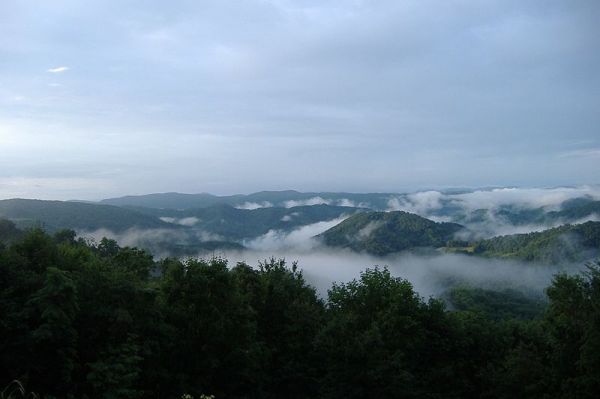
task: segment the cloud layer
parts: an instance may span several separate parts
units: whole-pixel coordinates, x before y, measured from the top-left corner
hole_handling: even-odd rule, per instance
[[[294,188],[306,191],[399,191],[450,186],[583,184],[597,182],[600,144],[597,133],[600,78],[599,1],[432,1],[252,0],[233,3],[214,0],[200,2],[116,1],[82,3],[71,0],[44,2],[7,0],[0,4],[0,197],[99,198],[124,194],[169,191],[229,193]]]

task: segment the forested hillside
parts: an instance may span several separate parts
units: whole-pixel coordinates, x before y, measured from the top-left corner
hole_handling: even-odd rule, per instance
[[[471,242],[457,239],[463,233],[469,234],[463,226],[453,223],[438,223],[410,213],[398,212],[367,212],[354,215],[318,236],[323,244],[333,247],[347,248],[360,252],[365,252],[376,255],[385,255],[421,247],[443,248],[448,251],[488,257],[505,258],[548,264],[560,264],[586,261],[600,255],[600,222],[590,222],[574,225],[566,225],[537,232],[501,236]]]
[[[280,207],[273,207],[253,209],[240,209],[227,205],[217,205],[204,208],[199,208],[184,210],[175,210],[144,208],[130,208],[138,212],[162,218],[164,220],[171,220],[174,225],[184,223],[188,226],[222,236],[229,240],[239,240],[257,237],[266,233],[270,230],[290,231],[301,226],[338,218],[343,215],[349,215],[365,211],[365,209],[339,206],[323,205],[300,206],[288,208]]]
[[[5,386],[15,378],[42,397],[105,398],[180,398],[184,395],[210,394],[218,398],[449,398],[484,397],[505,398],[526,397],[593,398],[600,389],[599,320],[600,264],[579,276],[557,275],[547,291],[548,303],[545,312],[510,292],[455,291],[452,295],[453,311],[449,311],[441,300],[419,298],[408,281],[392,277],[386,269],[369,269],[349,283],[334,285],[323,301],[305,281],[299,268],[271,258],[254,269],[245,264],[229,265],[223,259],[155,261],[148,253],[134,248],[122,248],[109,239],[90,246],[67,230],[50,235],[36,228],[0,248],[0,386]],[[506,311],[506,303],[520,304],[521,310],[511,308]]]
[[[117,232],[135,227],[142,229],[172,227],[166,223],[156,218],[145,215],[135,211],[108,205],[99,205],[87,203],[58,201],[49,201],[22,199],[11,199],[7,200],[0,200],[0,218],[11,219],[22,227],[41,226],[52,231],[66,228],[80,230],[87,230],[106,229]]]
[[[579,225],[567,225],[538,232],[497,237],[472,244],[473,253],[484,256],[510,258],[535,262],[555,264],[569,262],[579,262],[597,256],[600,252],[600,222],[587,222]]]
[[[325,245],[336,247],[347,248],[357,251],[363,251],[377,255],[384,255],[418,247],[443,247],[447,241],[453,238],[455,233],[463,229],[463,226],[453,223],[437,223],[419,216],[398,210],[397,212],[372,212],[357,214],[347,219],[338,225],[322,233],[319,237]]]
[[[148,248],[155,248],[160,241],[164,243],[160,247],[185,245],[189,247],[205,248],[204,241],[235,243],[239,246],[243,240],[256,238],[272,230],[290,231],[305,225],[336,219],[342,216],[366,211],[362,208],[327,205],[298,206],[289,208],[281,207],[273,207],[254,209],[240,209],[223,204],[185,210],[165,209],[138,207],[123,207],[76,202],[13,199],[0,201],[0,218],[11,220],[21,227],[40,226],[51,232],[65,228],[87,233],[97,230],[102,230],[118,234],[133,229],[138,234],[158,229],[163,230],[165,234],[154,234],[155,242],[149,243]]]

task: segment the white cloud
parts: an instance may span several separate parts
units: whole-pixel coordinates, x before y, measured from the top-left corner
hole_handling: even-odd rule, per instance
[[[401,197],[392,197],[388,202],[388,208],[395,211],[400,210],[421,215],[425,215],[434,210],[440,209],[442,205],[443,194],[437,191],[425,191],[411,194]]]
[[[325,204],[327,205],[331,204],[332,201],[328,199],[325,199],[321,197],[317,196],[318,197],[314,197],[304,200],[292,200],[286,201],[285,200],[284,205],[286,208],[290,208],[298,206],[308,206]]]
[[[369,208],[372,206],[371,205],[365,202],[361,202],[357,203],[356,202],[346,198],[342,198],[344,199],[337,200],[335,204],[339,206],[350,207]]]
[[[58,66],[60,67],[51,68],[47,70],[47,72],[54,73],[61,73],[66,71],[70,69],[69,67],[65,66]]]
[[[587,149],[583,149],[566,152],[559,154],[559,158],[579,158],[583,157],[600,158],[600,148],[589,148]]]
[[[273,250],[292,249],[296,251],[309,251],[319,244],[313,237],[331,228],[345,220],[348,216],[345,215],[332,220],[325,221],[303,226],[290,232],[278,230],[270,230],[265,234],[243,244],[247,247],[256,250]]]
[[[578,187],[563,187],[544,189],[546,188],[501,188],[490,190],[484,190],[461,194],[445,196],[453,201],[457,204],[469,210],[482,209],[493,209],[505,205],[513,205],[520,206],[524,208],[531,208],[544,207],[550,209],[557,209],[564,201],[584,196],[588,196],[595,199],[600,199],[600,187],[588,186],[582,186]]]
[[[185,217],[187,218],[183,218],[178,221],[178,224],[185,226],[192,226],[196,224],[201,220],[196,217]]]
[[[245,209],[250,210],[262,208],[273,207],[272,203],[268,201],[264,201],[259,203],[257,202],[246,202],[242,204],[236,206],[236,208],[241,209]]]
[[[200,219],[196,217],[187,217],[179,219],[178,218],[170,217],[160,217],[159,219],[167,223],[176,224],[184,226],[193,226],[198,223]]]

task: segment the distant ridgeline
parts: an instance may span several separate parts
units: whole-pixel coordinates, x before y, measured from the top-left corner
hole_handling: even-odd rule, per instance
[[[285,190],[283,191],[263,191],[246,195],[219,196],[206,193],[194,194],[170,193],[161,193],[133,196],[127,196],[102,200],[101,203],[111,205],[140,207],[162,209],[176,209],[181,210],[210,207],[216,205],[227,205],[250,209],[260,207],[291,207],[299,205],[315,205],[319,204],[360,207],[369,207],[375,209],[387,209],[389,199],[400,194],[388,193],[299,192],[294,190]]]
[[[66,228],[78,230],[91,230],[104,229],[116,232],[120,232],[133,227],[144,229],[172,227],[158,218],[152,217],[121,207],[78,202],[62,201],[50,201],[23,199],[10,199],[8,200],[0,200],[0,218],[12,219],[19,227],[42,227],[50,232]]]

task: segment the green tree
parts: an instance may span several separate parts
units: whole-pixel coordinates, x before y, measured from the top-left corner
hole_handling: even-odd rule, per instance
[[[295,398],[314,397],[318,392],[318,379],[320,375],[320,360],[314,343],[324,321],[324,304],[317,296],[315,289],[307,284],[294,262],[288,269],[285,259],[271,259],[259,263],[258,284],[245,286],[255,287],[252,307],[256,313],[257,339],[263,349],[262,363],[263,387],[262,397],[282,397]]]
[[[172,375],[173,388],[171,392],[187,393],[198,395],[204,392],[214,393],[218,397],[246,397],[253,389],[252,384],[255,378],[256,364],[255,330],[250,307],[238,290],[235,281],[227,268],[227,260],[214,258],[208,261],[200,260],[189,260],[185,262],[170,262],[167,266],[161,290],[161,296],[164,308],[168,310],[166,322],[173,327],[172,345],[168,349],[166,363]]]
[[[69,386],[72,381],[72,375],[76,362],[76,344],[78,335],[74,323],[79,308],[76,287],[68,273],[52,267],[47,269],[43,287],[33,295],[27,304],[28,310],[31,314],[32,320],[31,342],[36,361],[32,363],[30,372],[31,384],[37,391],[62,396],[69,392]]]
[[[120,399],[122,398],[133,399],[141,397],[143,392],[135,388],[142,372],[140,365],[143,359],[140,355],[140,347],[136,342],[138,338],[134,335],[130,334],[124,342],[115,345],[111,345],[99,354],[99,358],[95,362],[87,364],[90,370],[87,376],[87,380],[91,385],[93,389],[93,397],[107,399]]]

